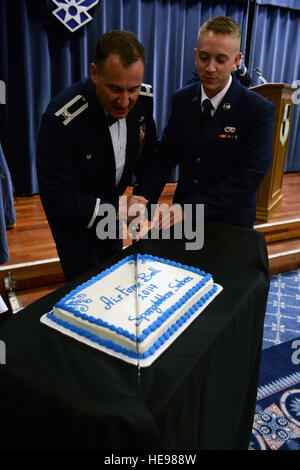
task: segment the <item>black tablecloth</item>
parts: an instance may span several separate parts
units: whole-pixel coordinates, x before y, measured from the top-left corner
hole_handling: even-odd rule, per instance
[[[167,350],[150,367],[141,369],[141,387],[138,389],[136,367],[72,339],[40,323],[40,318],[69,290],[90,277],[96,270],[89,273],[37,301],[30,306],[0,324],[0,338],[6,345],[6,363],[0,366],[0,447],[7,449],[91,449],[140,450],[159,449],[163,450],[190,449],[247,449],[251,433],[256,397],[265,309],[269,285],[267,252],[263,236],[255,231],[218,224],[206,224],[204,246],[198,251],[185,250],[185,240],[142,240],[137,245],[139,252],[152,254],[200,268],[212,274],[215,281],[223,286],[223,290],[207,308]],[[133,252],[132,246],[99,267],[98,272]]]

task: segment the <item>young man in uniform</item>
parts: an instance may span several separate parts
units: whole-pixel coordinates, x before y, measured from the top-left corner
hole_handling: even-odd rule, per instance
[[[204,216],[205,220],[252,228],[256,217],[256,193],[271,164],[272,152],[273,125],[275,106],[269,101],[242,85],[231,73],[239,64],[241,57],[239,50],[241,37],[241,28],[231,17],[218,16],[207,21],[200,29],[195,50],[195,59],[197,71],[200,81],[186,86],[174,93],[170,118],[160,143],[160,153],[152,171],[148,171],[135,189],[133,194],[142,196],[150,203],[156,203],[173,167],[179,164],[179,179],[173,201],[184,209],[184,205],[190,204],[194,215],[196,204],[204,204]],[[135,202],[134,195],[131,202]]]

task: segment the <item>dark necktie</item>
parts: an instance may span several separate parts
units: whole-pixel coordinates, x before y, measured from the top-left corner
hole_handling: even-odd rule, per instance
[[[209,99],[205,99],[202,104],[202,108],[201,117],[200,122],[201,120],[201,127],[205,127],[212,118],[211,113],[212,108],[213,110],[213,106],[210,100]]]
[[[114,124],[114,123],[118,121],[118,119],[117,119],[112,116],[108,114],[107,116],[107,120],[109,127]]]

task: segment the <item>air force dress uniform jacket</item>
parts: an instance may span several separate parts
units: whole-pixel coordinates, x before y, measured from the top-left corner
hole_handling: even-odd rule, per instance
[[[135,105],[126,118],[127,139],[125,165],[121,179],[116,185],[116,165],[112,141],[105,113],[96,95],[95,86],[91,79],[87,78],[64,90],[51,101],[42,117],[37,149],[37,170],[41,200],[64,268],[68,272],[69,265],[73,263],[78,265],[70,268],[73,273],[66,277],[72,277],[76,274],[99,264],[99,241],[96,236],[96,217],[94,225],[96,202],[113,204],[117,210],[119,198],[130,183],[134,174],[138,177],[152,153],[156,140],[156,128],[153,118],[153,101],[151,89],[148,85],[144,86]]]
[[[241,85],[235,78],[206,128],[202,131],[200,122],[201,98],[201,82],[190,84],[179,90],[173,95],[171,115],[160,145],[160,154],[153,172],[146,175],[139,187],[135,189],[135,194],[142,194],[154,204],[157,200],[160,193],[169,176],[171,168],[179,164],[179,179],[173,201],[182,204],[204,204],[204,218],[208,220],[251,228],[256,218],[256,193],[271,164],[272,158],[272,141],[275,106],[263,97]]]

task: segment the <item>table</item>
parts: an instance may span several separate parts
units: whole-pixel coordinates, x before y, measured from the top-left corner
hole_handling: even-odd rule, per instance
[[[0,365],[0,448],[11,449],[95,449],[136,450],[247,449],[251,434],[256,398],[265,310],[269,285],[268,261],[265,240],[259,232],[212,223],[205,226],[204,245],[200,251],[185,250],[185,240],[142,240],[137,244],[139,252],[159,256],[197,267],[213,274],[214,280],[223,286],[223,290],[207,308],[169,348],[148,368],[142,368],[140,389],[138,388],[136,367],[72,339],[40,323],[40,317],[69,290],[96,273],[94,270],[37,301],[14,316],[4,320],[0,326],[0,339],[6,344],[6,364]],[[130,247],[101,265],[98,271],[132,253],[134,247]]]

